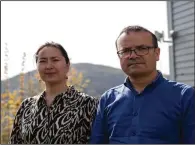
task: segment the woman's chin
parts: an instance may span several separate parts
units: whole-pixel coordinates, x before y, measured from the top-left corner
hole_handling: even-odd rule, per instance
[[[49,79],[47,79],[43,81],[47,84],[54,84],[62,81],[57,79],[51,78]]]

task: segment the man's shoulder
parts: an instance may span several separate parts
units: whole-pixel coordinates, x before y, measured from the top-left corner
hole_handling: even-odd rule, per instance
[[[107,90],[102,94],[100,98],[99,103],[101,107],[105,108],[112,104],[118,100],[119,100],[124,96],[122,95],[124,88],[124,84],[122,84],[111,88]]]
[[[111,88],[104,92],[105,93],[101,96],[109,95],[115,93],[122,93],[122,92],[124,89],[124,84],[122,84]]]
[[[176,90],[180,90],[191,89],[195,89],[193,87],[189,85],[182,82],[175,81],[171,80],[167,80],[165,84],[165,86]]]
[[[124,86],[125,88],[124,84],[123,84],[116,86],[109,89],[103,93],[100,99],[101,103],[102,101],[104,102],[111,103],[116,101],[114,100],[119,100],[123,95],[122,94],[124,90]]]
[[[164,89],[167,90],[168,93],[173,94],[177,96],[178,96],[178,95],[184,99],[188,99],[186,98],[193,96],[195,93],[195,89],[191,86],[187,84],[181,82],[169,80],[168,79],[164,85]]]

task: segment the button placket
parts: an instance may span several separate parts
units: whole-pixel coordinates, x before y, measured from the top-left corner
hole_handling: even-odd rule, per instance
[[[134,117],[138,116],[138,112],[134,112],[133,115]]]
[[[135,136],[136,135],[136,131],[134,130],[132,130],[131,133],[132,136]]]
[[[136,136],[137,134],[137,130],[139,119],[139,111],[143,101],[143,96],[141,96],[140,94],[136,96],[135,97],[133,109],[132,116],[132,126],[129,133],[129,136]]]

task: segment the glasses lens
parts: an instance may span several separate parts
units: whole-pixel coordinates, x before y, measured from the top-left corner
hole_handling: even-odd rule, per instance
[[[141,47],[136,49],[135,50],[137,55],[146,55],[148,52],[148,48],[146,47]]]

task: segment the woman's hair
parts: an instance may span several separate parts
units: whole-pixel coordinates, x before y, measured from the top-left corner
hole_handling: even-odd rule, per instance
[[[53,47],[59,49],[61,53],[65,59],[67,65],[70,61],[68,55],[66,51],[61,44],[53,42],[46,42],[46,43],[39,47],[36,53],[35,54],[35,60],[37,64],[38,56],[39,52],[45,47]]]

